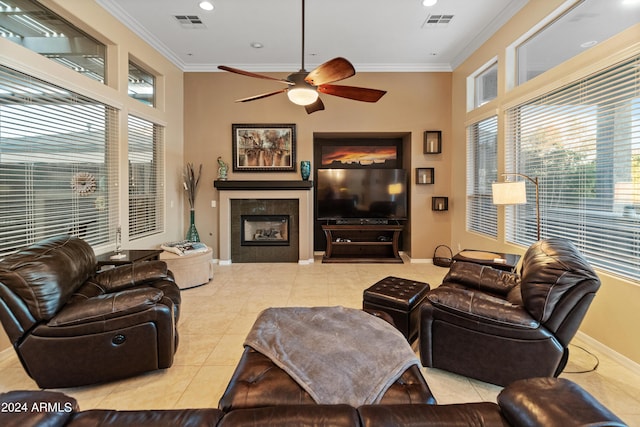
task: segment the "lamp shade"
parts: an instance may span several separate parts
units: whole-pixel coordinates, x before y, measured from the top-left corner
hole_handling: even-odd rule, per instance
[[[506,205],[523,204],[527,203],[525,181],[518,181],[516,182],[500,182],[492,184],[492,188],[493,204],[498,205]]]

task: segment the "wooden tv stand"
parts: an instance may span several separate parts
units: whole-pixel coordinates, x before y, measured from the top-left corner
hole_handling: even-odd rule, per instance
[[[399,253],[399,236],[403,229],[403,225],[353,224],[339,224],[331,225],[321,225],[326,237],[326,250],[322,263],[355,263],[359,262],[366,263],[403,263]]]

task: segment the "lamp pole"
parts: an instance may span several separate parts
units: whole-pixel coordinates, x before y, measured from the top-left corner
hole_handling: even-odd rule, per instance
[[[538,177],[532,178],[524,174],[518,173],[501,173],[501,176],[505,176],[510,175],[522,177],[532,182],[535,186],[536,208],[537,230],[537,240],[539,241],[541,238],[541,227],[540,216],[539,193],[539,184]]]

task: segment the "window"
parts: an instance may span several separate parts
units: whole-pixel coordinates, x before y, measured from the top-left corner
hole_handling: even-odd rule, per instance
[[[563,237],[572,240],[595,266],[636,280],[640,280],[640,56],[508,110],[508,129],[511,146],[507,148],[506,158],[507,172],[517,172],[539,178],[542,228],[542,237]],[[507,218],[507,240],[527,246],[535,240],[535,202],[518,206]],[[536,200],[531,192],[529,200]],[[533,186],[528,186],[530,192],[534,191]]]
[[[131,240],[153,234],[162,232],[164,227],[164,188],[163,127],[143,119],[130,115],[128,119],[129,200],[129,236]]]
[[[516,50],[517,62],[517,84],[521,84],[552,68],[628,28],[638,23],[638,4],[631,1],[589,0],[581,0],[571,9],[517,46]]]
[[[117,124],[117,114],[114,109],[91,99],[10,69],[0,66],[0,257],[49,236],[61,234],[71,234],[81,237],[93,245],[104,244],[113,240],[118,210],[117,179],[117,146],[113,137]]]
[[[128,83],[128,95],[133,98],[138,100],[143,103],[153,107],[155,104],[155,77],[130,60],[129,62]]]
[[[103,83],[105,82],[105,60],[106,50],[105,45],[100,43],[56,14],[42,6],[38,2],[30,0],[1,0],[0,5],[0,36],[59,63],[64,66]]]
[[[497,62],[495,62],[475,77],[474,82],[475,91],[474,106],[478,107],[496,98],[497,97],[498,75],[498,66]]]
[[[479,233],[493,237],[497,237],[497,208],[492,202],[491,184],[497,180],[497,117],[493,116],[467,127],[467,230]]]

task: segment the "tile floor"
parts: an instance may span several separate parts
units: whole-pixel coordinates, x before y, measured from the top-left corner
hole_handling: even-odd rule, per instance
[[[150,409],[165,408],[216,407],[243,349],[242,343],[257,314],[265,308],[273,306],[306,306],[339,305],[361,309],[363,289],[388,275],[429,282],[432,286],[439,284],[447,269],[428,264],[406,263],[401,265],[371,264],[323,264],[317,259],[313,265],[299,265],[294,263],[250,264],[237,264],[215,267],[214,279],[207,285],[183,291],[182,317],[179,324],[180,344],[172,368],[108,384],[61,390],[78,399],[81,408]],[[593,366],[594,358],[573,345],[570,360],[562,376],[577,382],[630,425],[640,426],[640,376],[636,370],[628,369],[607,355],[576,339],[576,344],[597,355],[601,363],[596,371],[582,374],[567,372],[586,370]],[[470,379],[435,369],[423,368],[423,372],[434,395],[440,404],[476,401],[494,401],[500,387]],[[26,376],[13,352],[5,351],[0,354],[0,391],[20,389],[37,389],[36,384]]]

